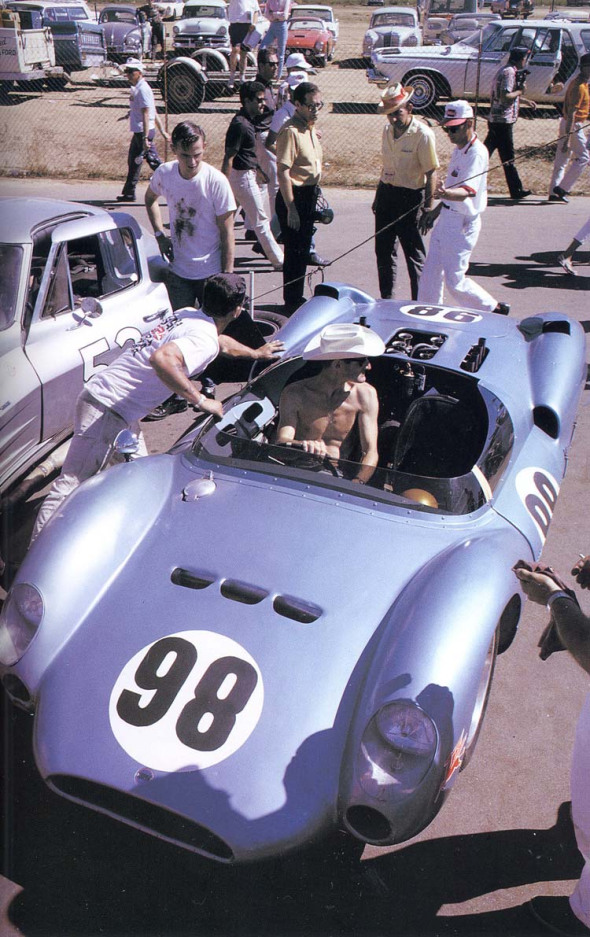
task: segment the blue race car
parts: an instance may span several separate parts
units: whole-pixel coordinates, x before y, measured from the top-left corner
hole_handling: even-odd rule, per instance
[[[203,418],[167,453],[111,468],[77,488],[51,520],[23,561],[0,620],[0,671],[5,690],[16,704],[35,712],[35,754],[39,771],[54,792],[224,864],[271,858],[344,832],[361,844],[391,845],[412,838],[433,819],[474,750],[489,695],[496,655],[509,646],[518,625],[522,599],[511,567],[518,558],[536,559],[541,552],[563,477],[586,369],[583,329],[559,313],[543,313],[521,321],[461,309],[377,300],[341,284],[324,284],[280,331],[287,351],[226,403],[221,423]],[[274,442],[281,391],[287,384],[314,373],[319,364],[300,357],[308,341],[328,324],[358,322],[376,331],[387,347],[367,374],[379,398],[379,464],[367,485],[354,484],[355,459],[339,463]]]

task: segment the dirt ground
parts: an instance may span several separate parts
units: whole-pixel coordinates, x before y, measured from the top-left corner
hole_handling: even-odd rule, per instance
[[[69,87],[62,91],[12,92],[1,105],[3,131],[0,143],[0,173],[11,176],[117,180],[124,177],[129,136],[127,122],[127,90],[125,86],[96,86],[97,69],[75,75]],[[324,151],[324,183],[328,185],[371,187],[376,184],[380,167],[380,139],[383,121],[376,112],[380,89],[369,84],[359,56],[364,32],[367,28],[372,9],[359,4],[335,5],[340,23],[340,37],[334,61],[315,75],[327,105],[320,118]],[[542,195],[547,187],[554,151],[551,144],[557,136],[558,115],[554,107],[543,107],[535,118],[524,112],[517,124],[515,136],[519,169],[524,186]],[[220,97],[221,86],[215,85],[196,116],[208,135],[208,160],[216,166],[221,164],[225,131],[237,107],[237,98]],[[495,155],[489,178],[489,190],[500,194],[506,192],[504,176]],[[451,148],[446,137],[436,126],[436,118],[442,116],[442,107],[438,107],[432,122],[436,129],[438,150],[443,166],[449,158]],[[164,121],[170,130],[184,115],[168,115],[157,92],[158,107]],[[586,172],[578,184],[577,194],[590,194],[590,178]],[[480,136],[486,135],[485,106],[479,124]],[[538,15],[543,16],[545,11],[538,7]],[[161,155],[168,156],[160,146]]]

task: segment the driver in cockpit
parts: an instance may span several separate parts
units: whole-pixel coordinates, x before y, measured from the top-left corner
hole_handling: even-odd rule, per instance
[[[275,444],[298,444],[304,451],[332,460],[349,459],[355,436],[353,429],[357,426],[361,449],[359,469],[352,481],[363,485],[371,479],[378,462],[377,438],[378,434],[378,400],[375,388],[366,381],[366,373],[370,368],[370,358],[382,355],[386,349],[381,338],[368,328],[353,324],[334,324],[326,327],[307,344],[302,356],[304,360],[325,362],[318,375],[288,385],[281,394],[279,405],[279,421]]]

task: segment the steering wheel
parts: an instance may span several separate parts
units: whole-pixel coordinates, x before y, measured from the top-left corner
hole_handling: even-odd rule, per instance
[[[323,468],[327,469],[333,477],[337,478],[341,477],[337,467],[329,456],[322,456],[309,452],[305,450],[302,443],[294,442],[280,443],[279,447],[292,450],[291,454],[285,453],[283,455],[285,464],[289,464],[295,467],[312,471],[319,471]]]

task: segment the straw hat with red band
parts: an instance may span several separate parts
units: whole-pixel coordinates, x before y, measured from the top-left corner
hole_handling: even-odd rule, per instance
[[[409,102],[414,93],[414,88],[410,86],[403,87],[400,83],[394,83],[387,86],[381,96],[381,100],[378,105],[377,109],[379,113],[387,115],[394,112]]]

